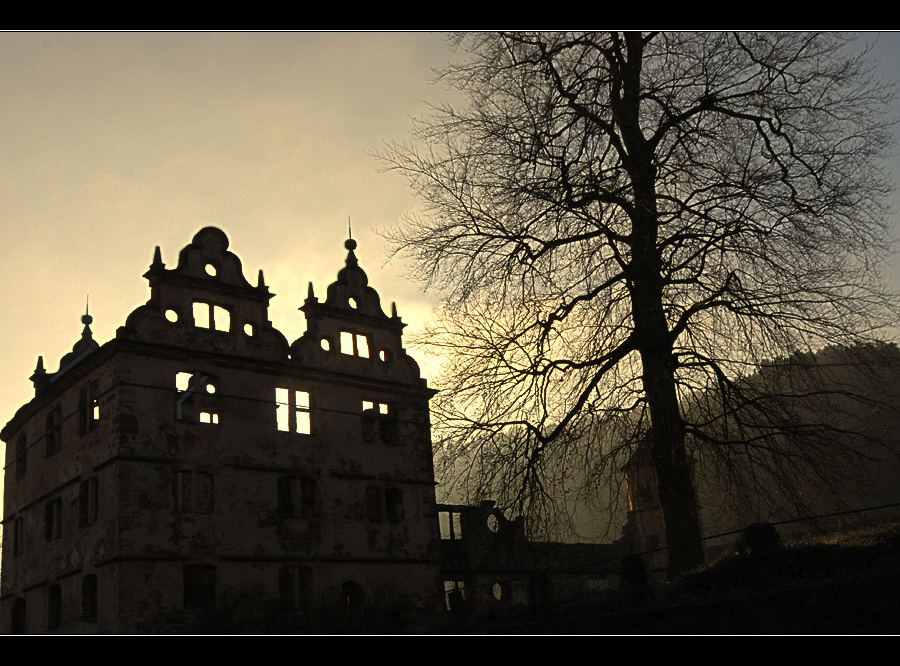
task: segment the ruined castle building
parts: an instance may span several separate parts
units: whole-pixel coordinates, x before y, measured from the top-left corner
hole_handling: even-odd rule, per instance
[[[92,339],[90,315],[84,315],[82,337],[51,373],[40,358],[32,378],[36,394],[0,431],[6,446],[0,629],[7,632],[163,632],[206,609],[220,610],[243,598],[291,609],[350,613],[355,606],[434,594],[441,584],[436,548],[439,539],[428,403],[433,393],[402,346],[403,325],[394,308],[388,317],[355,256],[356,241],[347,240],[347,261],[321,303],[311,288],[303,305],[308,330],[292,344],[268,321],[269,290],[260,271],[257,286],[249,284],[224,232],[212,227],[200,230],[180,253],[176,268],[166,268],[158,247],[147,273],[151,299],[131,313],[114,338],[101,346]]]

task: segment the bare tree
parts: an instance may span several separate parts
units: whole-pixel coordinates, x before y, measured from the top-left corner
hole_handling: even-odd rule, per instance
[[[386,167],[404,173],[424,203],[422,215],[410,215],[388,233],[396,252],[413,260],[413,275],[447,299],[426,341],[448,359],[434,416],[448,451],[492,489],[503,488],[507,501],[532,512],[556,496],[551,487],[572,460],[583,483],[596,485],[596,470],[618,466],[636,442],[649,437],[668,543],[670,576],[694,566],[703,558],[686,445],[731,447],[732,455],[776,446],[774,429],[742,442],[721,420],[750,411],[729,403],[713,425],[695,409],[698,395],[713,392],[743,406],[756,398],[734,388],[761,360],[829,344],[853,344],[873,338],[890,317],[891,303],[878,276],[887,248],[885,197],[890,191],[880,165],[890,138],[884,114],[893,91],[870,77],[870,64],[841,34],[495,33],[453,37],[464,56],[440,77],[464,96],[462,106],[440,105],[414,126],[412,142],[389,144],[380,155]]]

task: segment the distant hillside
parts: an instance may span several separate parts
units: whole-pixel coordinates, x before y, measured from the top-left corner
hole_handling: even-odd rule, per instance
[[[900,351],[894,344],[872,344],[853,347],[828,347],[814,354],[802,353],[761,365],[755,373],[734,383],[727,395],[705,395],[692,406],[691,418],[701,425],[690,444],[696,463],[696,485],[707,535],[739,528],[753,522],[774,522],[806,515],[821,514],[900,501]]]

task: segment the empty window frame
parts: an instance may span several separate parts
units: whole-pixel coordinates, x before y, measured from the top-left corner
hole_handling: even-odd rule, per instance
[[[405,516],[402,490],[392,487],[387,487],[385,490],[385,512],[387,520],[390,524],[398,524],[402,522]]]
[[[193,303],[193,315],[195,327],[211,329],[224,332],[230,332],[231,326],[231,314],[229,310],[222,306],[212,304],[207,302],[198,301]]]
[[[368,339],[365,335],[347,331],[341,331],[340,336],[340,348],[342,354],[362,357],[368,359],[370,355]]]
[[[209,514],[214,511],[214,483],[213,476],[208,473],[189,470],[181,470],[176,473],[174,486],[175,496],[175,510],[179,513],[188,513]]]
[[[92,477],[81,482],[79,493],[79,525],[83,528],[91,525],[95,523],[97,519],[98,507],[98,482],[96,477]]]
[[[298,517],[308,519],[315,518],[318,514],[318,493],[316,483],[312,480],[300,477],[286,476],[279,478],[277,491],[278,495],[278,515],[282,517]]]
[[[310,568],[294,565],[282,566],[279,572],[279,595],[282,607],[286,609],[299,609],[308,607],[311,596],[311,572]]]
[[[196,422],[208,424],[219,424],[219,399],[220,383],[218,378],[208,373],[203,372],[191,373],[182,371],[177,373],[175,378],[176,390],[176,419],[183,422]]]
[[[47,541],[51,541],[60,538],[61,534],[61,508],[62,506],[61,499],[56,499],[45,505],[45,537]]]
[[[383,520],[383,513],[381,488],[377,486],[368,486],[366,489],[366,497],[365,499],[367,520],[371,523],[381,523]]]
[[[377,403],[373,401],[362,401],[362,415],[363,440],[369,442],[379,440],[383,443],[392,446],[398,443],[398,430],[397,421],[393,411],[387,403]]]
[[[276,414],[276,424],[279,431],[311,435],[313,426],[312,417],[311,396],[309,392],[284,388],[275,388]]]
[[[462,539],[461,516],[460,512],[442,511],[439,514],[439,526],[441,539],[448,540],[455,540]]]
[[[99,425],[100,413],[98,382],[94,380],[82,388],[79,394],[79,434],[84,435],[93,430]]]
[[[382,488],[374,485],[366,487],[366,515],[369,522],[374,523],[379,523],[385,520],[391,524],[398,524],[402,522],[405,516],[402,490],[392,487]]]
[[[61,450],[62,438],[62,419],[60,405],[49,411],[46,417],[45,452],[45,456],[49,458],[57,453]]]
[[[445,600],[445,606],[448,611],[453,612],[461,612],[465,610],[465,606],[467,593],[465,587],[464,581],[452,580],[444,580]]]
[[[277,514],[281,517],[293,517],[295,513],[295,481],[294,477],[288,476],[278,478],[277,487]]]
[[[61,613],[62,609],[61,596],[61,587],[59,584],[49,585],[48,592],[47,615],[47,629],[52,630],[59,628],[61,621]]]
[[[89,574],[83,577],[81,589],[82,593],[82,620],[88,623],[95,623],[97,619],[98,600],[97,581],[97,576],[94,574]]]

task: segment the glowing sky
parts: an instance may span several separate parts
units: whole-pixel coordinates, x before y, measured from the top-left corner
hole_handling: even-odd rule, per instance
[[[402,263],[385,265],[385,246],[372,230],[390,225],[416,204],[403,177],[378,172],[379,164],[365,153],[387,140],[405,138],[412,117],[425,111],[424,101],[446,98],[445,87],[429,84],[433,71],[454,57],[439,34],[421,33],[1,33],[0,38],[0,254],[2,270],[0,426],[34,395],[29,378],[41,354],[50,373],[79,337],[86,296],[89,292],[95,339],[106,343],[131,311],[150,296],[143,277],[157,244],[170,268],[198,228],[213,224],[226,231],[251,283],[261,267],[274,294],[269,317],[291,342],[304,331],[301,306],[311,279],[320,296],[342,266],[348,215],[360,245],[357,253],[387,311],[396,300],[401,318],[415,326],[427,317],[436,301],[402,278]],[[874,55],[883,62],[882,76],[900,80],[900,34],[883,35]],[[900,161],[893,160],[893,172],[900,175]]]
[[[198,229],[211,224],[224,229],[252,284],[261,267],[274,294],[269,317],[291,342],[304,332],[301,306],[311,279],[321,297],[344,263],[348,215],[359,243],[358,256],[388,313],[394,299],[404,321],[420,321],[432,309],[417,286],[403,281],[398,263],[383,269],[386,250],[372,229],[392,224],[414,201],[404,178],[378,172],[378,162],[365,153],[387,140],[406,137],[412,115],[424,111],[423,100],[444,89],[430,85],[431,68],[445,65],[451,55],[441,35],[422,33],[312,33],[192,34],[0,33],[0,238],[3,278],[0,300],[4,314],[1,332],[3,349],[0,418],[4,424],[34,394],[29,378],[41,353],[50,372],[79,337],[88,292],[95,340],[109,341],[130,311],[150,297],[144,274],[158,244],[169,268]]]

